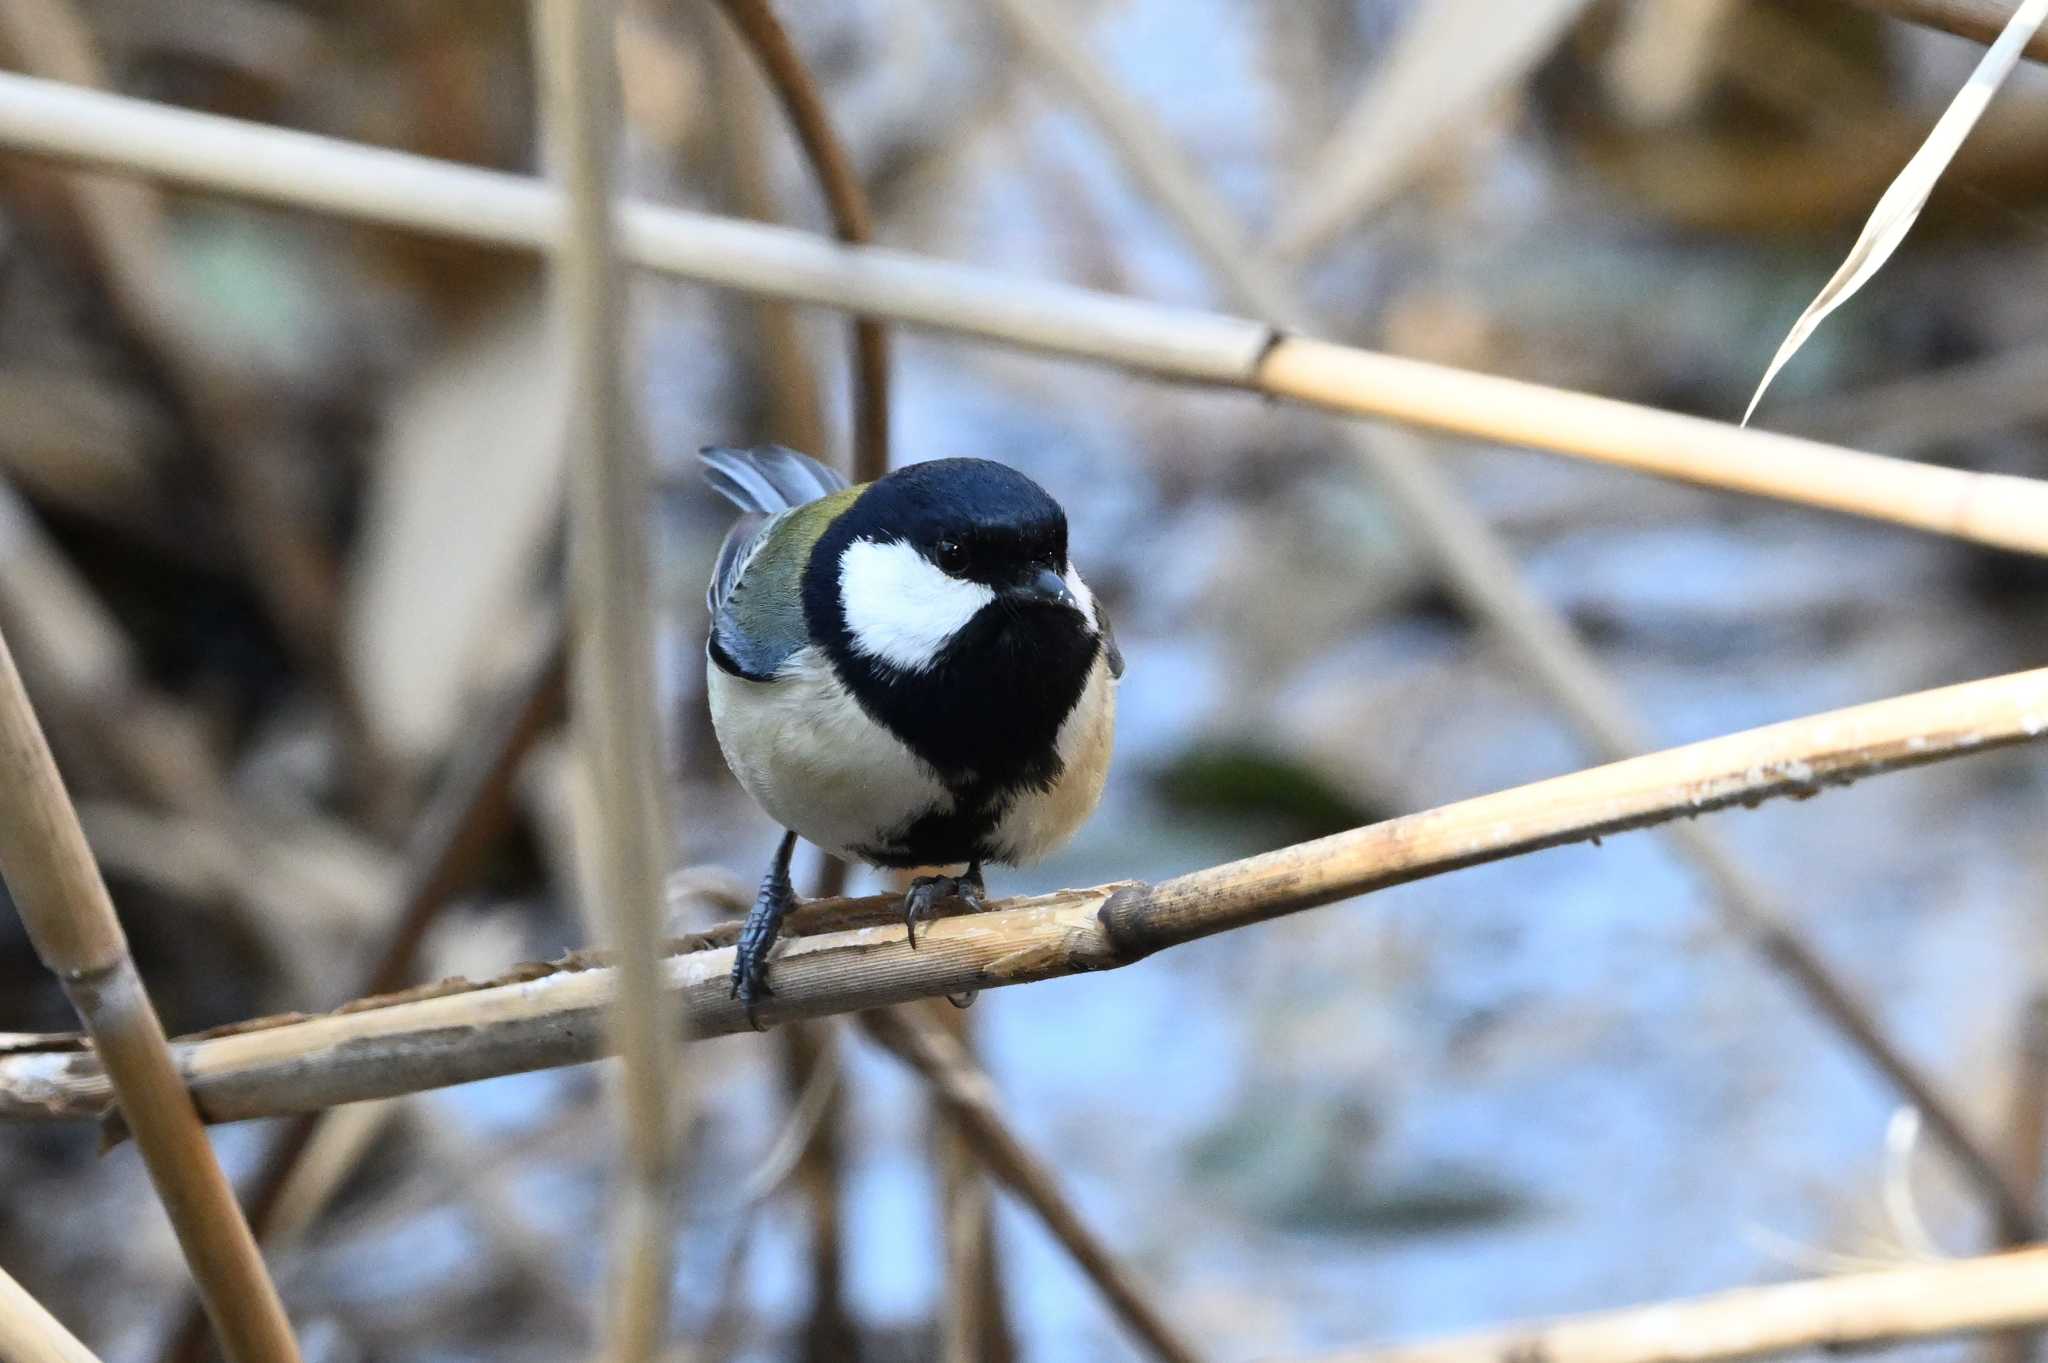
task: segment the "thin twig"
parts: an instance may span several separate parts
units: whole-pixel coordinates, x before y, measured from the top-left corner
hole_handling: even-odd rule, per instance
[[[873,240],[871,212],[844,144],[837,136],[813,77],[765,0],[719,0],[720,7],[746,42],[775,91],[825,197],[838,239],[852,244]],[[889,343],[883,325],[872,317],[856,316],[852,325],[854,368],[854,481],[863,482],[879,478],[889,469]]]
[[[2027,998],[2022,1012],[2011,1091],[2006,1114],[2006,1158],[2009,1177],[2029,1200],[2030,1209],[2038,1210],[2043,1177],[2048,1171],[2048,990],[2036,989]],[[2037,1351],[2038,1332],[2014,1331],[1994,1336],[1985,1342],[1984,1363],[2029,1363]],[[2015,1248],[2019,1240],[2004,1226],[2000,1238],[2002,1248]]]
[[[2048,1249],[2033,1250],[1738,1290],[1710,1296],[1490,1330],[1462,1336],[1319,1356],[1315,1363],[1505,1363],[1539,1359],[1549,1363],[1710,1363],[1801,1351],[1857,1348],[2048,1322]]]
[[[1649,726],[1555,607],[1526,585],[1504,543],[1433,464],[1419,439],[1394,429],[1360,426],[1346,430],[1351,448],[1417,535],[1451,593],[1518,656],[1530,676],[1599,757],[1616,762],[1647,750]],[[1209,190],[1163,129],[1095,62],[1043,0],[992,0],[994,11],[1091,114],[1132,173],[1150,190],[1244,307],[1280,326],[1303,326],[1308,307],[1277,271],[1255,256],[1226,204]],[[1820,1014],[1924,1113],[1931,1129],[1981,1188],[2009,1230],[2028,1234],[2036,1228],[2031,1211],[2004,1171],[1935,1084],[1886,1037],[1876,1018],[1783,917],[1764,888],[1719,840],[1696,826],[1675,829],[1677,843],[1709,881],[1721,916],[1754,943]]]
[[[160,1021],[136,971],[126,939],[4,638],[0,638],[0,811],[0,871],[41,960],[57,975],[87,1030],[171,1222],[230,1363],[294,1363],[299,1354],[282,1305],[173,1060]]]
[[[856,247],[790,230],[641,204],[619,210],[621,255],[639,266],[687,278],[1182,379],[1238,387],[1361,415],[1376,416],[1908,526],[2029,553],[2048,554],[2048,485],[2037,480],[1922,465],[1631,404],[1273,332],[1266,324],[1003,275],[876,247]],[[0,146],[337,215],[529,251],[548,246],[561,210],[552,191],[537,181],[12,75],[0,75]]]
[[[419,949],[439,913],[474,876],[509,815],[513,785],[529,751],[562,710],[566,687],[565,643],[560,620],[552,620],[527,673],[511,688],[505,701],[470,731],[416,819],[406,865],[404,894],[383,951],[353,993],[357,997],[398,991],[412,979]],[[243,1199],[253,1233],[262,1241],[270,1237],[286,1191],[316,1137],[322,1113],[301,1114],[271,1140]],[[166,1363],[200,1363],[205,1340],[202,1317],[189,1308],[164,1355]]]
[[[988,912],[943,918],[911,948],[901,930],[897,895],[823,907],[822,919],[873,924],[789,940],[771,968],[776,992],[763,1017],[824,1016],[1122,966],[1169,947],[1391,886],[1509,857],[1780,797],[1805,798],[1863,777],[2048,738],[2048,669],[1953,686],[1797,720],[1517,787],[1150,884],[1130,883],[1004,902]],[[375,1000],[328,1016],[259,1025],[179,1045],[179,1058],[203,1113],[213,1121],[271,1116],[589,1060],[609,1052],[601,1023],[619,988],[610,968],[524,969],[506,983]],[[0,1050],[0,1121],[96,1117],[113,1095],[92,1056],[63,1044]],[[731,925],[706,942],[660,962],[664,987],[676,994],[696,1036],[747,1031],[748,1015],[729,993]]]
[[[941,1096],[937,1096],[933,1138],[940,1190],[940,1210],[946,1257],[940,1324],[941,1357],[952,1363],[1009,1363],[1016,1356],[1001,1277],[992,1201],[981,1148],[964,1117],[954,1114]],[[888,1011],[915,1015],[904,1025],[931,1026],[950,1039],[962,1060],[979,1070],[969,1011],[927,1001]],[[982,1115],[985,1120],[1002,1124],[1002,1113],[990,1106]],[[1014,1135],[1005,1144],[1020,1145]]]
[[[10,1363],[101,1363],[94,1354],[4,1271],[0,1268],[0,1358]]]
[[[626,1163],[616,1210],[606,1357],[632,1363],[659,1357],[668,1323],[679,1126],[669,1090],[677,1078],[675,1006],[661,989],[659,966],[667,833],[659,762],[661,729],[654,699],[649,542],[650,470],[633,421],[622,361],[623,282],[614,257],[613,179],[617,100],[612,55],[615,7],[600,0],[537,0],[535,26],[543,126],[560,169],[565,210],[555,268],[572,376],[569,564],[573,647],[572,727],[594,799],[576,835],[583,871],[609,921],[619,986],[612,1022],[624,1063],[621,1090]]]
[[[1950,33],[1987,46],[2004,30],[2018,6],[2018,0],[1847,0],[1852,4],[1914,24]],[[2036,61],[2048,61],[2048,30],[2035,35],[2024,51],[2026,56]]]
[[[1170,1363],[1198,1363],[1202,1356],[1152,1301],[1132,1272],[1094,1232],[1066,1198],[1054,1173],[1015,1137],[1002,1114],[992,1084],[957,1040],[915,1009],[901,1008],[863,1013],[859,1019],[870,1036],[920,1074],[953,1117],[987,1169],[1034,1212],[1097,1286],[1125,1326],[1157,1357]]]

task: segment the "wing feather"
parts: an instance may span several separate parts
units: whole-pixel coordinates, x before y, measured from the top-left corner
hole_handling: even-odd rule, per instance
[[[795,451],[774,445],[745,449],[707,446],[701,453],[709,483],[744,512],[724,539],[706,592],[711,624],[707,650],[713,662],[729,673],[756,681],[771,681],[784,661],[807,643],[800,603],[794,596],[796,563],[776,555],[776,581],[753,584],[748,572],[760,551],[796,509],[845,489],[848,482],[835,471]]]

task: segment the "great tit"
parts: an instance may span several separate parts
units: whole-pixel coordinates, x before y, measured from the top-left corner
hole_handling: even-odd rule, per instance
[[[1064,511],[1041,487],[1014,469],[982,459],[952,458],[906,466],[872,483],[854,486],[818,462],[780,446],[702,451],[710,483],[744,512],[722,544],[708,591],[707,687],[711,714],[724,758],[745,789],[785,830],[739,941],[730,987],[750,1013],[767,994],[766,960],[793,899],[788,865],[799,834],[833,856],[890,868],[965,866],[964,874],[919,876],[902,904],[910,939],[947,896],[983,901],[983,863],[1029,863],[1062,845],[1099,803],[1113,747],[1116,684],[1124,665],[1107,619],[1069,559]]]

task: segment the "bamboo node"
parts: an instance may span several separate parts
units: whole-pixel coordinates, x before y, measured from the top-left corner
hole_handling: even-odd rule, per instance
[[[1131,882],[1113,892],[1103,903],[1096,915],[1110,944],[1113,964],[1127,964],[1140,960],[1173,943],[1158,933],[1146,912],[1154,895],[1154,886],[1145,882]]]

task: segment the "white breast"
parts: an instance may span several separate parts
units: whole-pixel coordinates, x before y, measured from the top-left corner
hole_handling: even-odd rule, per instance
[[[953,802],[934,771],[895,736],[868,716],[844,689],[821,652],[813,645],[790,657],[771,684],[746,681],[707,663],[708,696],[715,729],[726,761],[749,794],[777,821],[833,855],[857,859],[854,847],[873,844],[932,807],[951,808]]]
[[[1110,675],[1106,658],[1098,656],[1089,674],[1081,697],[1062,725],[1056,743],[1064,767],[1049,791],[1025,791],[1016,797],[999,822],[994,840],[1000,851],[997,860],[1015,865],[1039,860],[1064,844],[1094,810],[1103,792],[1114,744],[1116,682]],[[1070,586],[1078,586],[1078,579],[1070,575]]]

